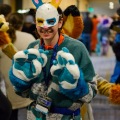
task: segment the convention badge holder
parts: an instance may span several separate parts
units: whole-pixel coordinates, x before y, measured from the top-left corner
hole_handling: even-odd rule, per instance
[[[40,96],[38,96],[35,108],[37,108],[35,109],[43,113],[44,114],[48,114],[49,110],[50,110],[51,104],[52,103],[50,99],[51,98]]]

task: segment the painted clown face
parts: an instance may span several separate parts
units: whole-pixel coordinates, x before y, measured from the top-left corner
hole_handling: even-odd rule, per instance
[[[37,9],[36,16],[36,25],[44,28],[55,26],[57,24],[59,20],[59,14],[56,8],[50,4],[48,3],[46,3],[44,4]]]

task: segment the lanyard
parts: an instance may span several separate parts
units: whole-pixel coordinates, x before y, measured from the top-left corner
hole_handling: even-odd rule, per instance
[[[53,62],[56,58],[57,53],[58,49],[58,42],[57,42],[53,49],[53,52],[51,57],[49,70],[50,72],[50,69],[53,64]],[[48,87],[51,77],[52,78],[51,74],[48,73],[48,77],[46,74],[47,70],[46,72],[46,67],[47,66],[43,67],[43,73],[45,81],[46,86]],[[43,43],[40,47],[40,48],[45,50],[44,45],[44,41]],[[58,39],[58,41],[59,41],[59,40]]]

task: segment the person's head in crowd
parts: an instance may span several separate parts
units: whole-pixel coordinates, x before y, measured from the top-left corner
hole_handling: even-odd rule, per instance
[[[30,10],[25,14],[25,23],[27,23],[34,24],[35,22],[36,9],[32,8],[28,9]]]
[[[32,15],[26,15],[25,17],[25,21],[23,22],[28,23],[34,24],[32,23],[34,23],[34,19]]]
[[[17,13],[13,13],[8,17],[8,21],[11,26],[12,24],[12,28],[13,27],[17,30],[21,30],[24,22],[24,18],[22,14],[15,12]]]
[[[97,14],[96,16],[94,13],[93,18],[97,18]]]
[[[32,15],[35,20],[36,9],[32,8],[30,8],[27,14],[30,15]]]
[[[7,20],[10,15],[12,11],[12,9],[10,5],[6,4],[0,4],[0,14],[3,14],[5,16],[6,20]]]
[[[116,12],[118,16],[118,18],[116,19],[120,20],[120,7],[119,7]]]
[[[15,12],[17,13],[12,13],[8,18],[8,20],[10,28],[8,31],[9,34],[12,39],[12,41],[13,43],[16,39],[15,31],[17,30],[21,31],[24,23],[24,18],[22,14]]]
[[[27,14],[26,16],[25,14],[24,21],[24,26],[28,28],[30,28],[32,24],[34,24],[35,23],[34,18],[32,15]]]
[[[117,13],[120,17],[120,8],[117,9]]]

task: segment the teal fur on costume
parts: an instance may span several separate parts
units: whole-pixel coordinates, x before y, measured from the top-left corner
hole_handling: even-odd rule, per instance
[[[59,80],[60,92],[64,94],[68,97],[72,99],[72,100],[76,100],[80,97],[82,97],[87,94],[89,90],[86,88],[88,88],[87,84],[84,79],[83,73],[82,72],[79,68],[77,64],[76,64],[73,56],[69,51],[68,49],[64,47],[65,48],[61,48],[63,49],[57,53],[57,61],[56,59],[53,63],[53,66],[51,68],[51,74],[54,76],[58,77]]]
[[[27,50],[17,52],[14,56],[13,67],[13,74],[17,77],[25,81],[29,81],[35,78],[40,75],[43,65],[44,67],[47,61],[47,55],[46,57],[47,52],[45,52],[42,50],[33,49],[29,49]]]
[[[37,8],[43,4],[42,0],[32,0],[33,4],[37,7],[35,8],[39,9]]]
[[[44,67],[46,65],[47,61],[47,57],[48,51],[43,51],[45,50],[31,48],[31,49],[26,50],[17,52],[14,56],[14,58],[12,64],[13,64],[11,68],[9,73],[9,77],[11,81],[11,83],[16,87],[14,88],[18,91],[22,91],[30,87],[36,80],[40,75],[41,73],[42,67]]]
[[[16,92],[21,92],[25,91],[25,90],[30,88],[32,84],[36,82],[37,81],[39,76],[36,78],[28,82],[20,79],[15,76],[12,71],[12,67],[9,72],[9,78],[12,84],[13,85]]]
[[[87,84],[84,79],[84,76],[81,70],[80,72],[80,79],[79,77],[78,82],[76,88],[72,89],[65,89],[60,86],[60,89],[61,93],[65,94],[66,96],[75,101],[79,99],[80,98],[81,98],[87,94],[89,93],[88,85]]]
[[[19,92],[19,95],[26,97],[26,96],[34,100],[36,100],[38,95],[40,95],[43,93],[45,96],[47,92],[47,96],[51,99],[52,99],[52,103],[53,107],[67,108],[71,110],[75,110],[80,108],[82,103],[90,102],[94,96],[93,97],[93,93],[96,93],[96,85],[94,81],[93,82],[93,78],[95,75],[94,69],[87,51],[82,43],[71,38],[65,35],[64,36],[64,41],[59,45],[57,54],[56,59],[57,59],[52,67],[54,66],[54,71],[51,71],[51,73],[52,77],[50,81],[50,85],[48,86],[48,90],[46,90],[46,86],[44,82],[44,76],[42,71],[39,77],[38,76],[39,80],[31,85],[30,88],[25,91],[21,92]],[[33,109],[32,105],[29,110],[33,117],[29,116],[31,119],[35,120],[40,119],[44,120],[47,119],[47,120],[51,119],[68,120],[73,119],[73,115],[64,115],[53,113],[50,110],[50,114],[47,115],[49,116],[44,116],[44,114],[41,114],[40,118],[36,111],[32,112],[32,107]],[[64,74],[69,73],[67,78],[71,79],[66,81],[70,82],[72,86],[74,84],[72,83],[77,83],[77,85],[71,87],[71,89],[64,89],[68,87],[65,85],[61,87],[59,82],[65,81],[67,80],[60,80],[58,79],[60,78],[55,75],[62,75],[62,71]],[[83,84],[82,80],[86,79],[85,80],[86,83],[87,81],[88,86],[86,87],[87,91],[89,86],[89,93],[82,97],[79,97],[83,94],[80,95],[77,89],[79,85]],[[46,69],[46,72],[49,73],[49,67],[51,62],[51,58],[54,53],[54,51],[53,50],[49,50],[49,55],[47,55],[48,61],[47,59],[47,64],[45,65]],[[31,48],[37,48],[41,47],[40,44],[40,40],[37,40],[35,41],[29,45],[28,49]],[[76,116],[74,116],[74,120],[80,120],[81,118],[80,114]],[[87,93],[84,89],[85,88],[83,85],[83,88],[79,90],[82,91],[82,89],[84,94]],[[69,95],[70,97],[64,95],[64,93],[69,93]],[[70,71],[69,67],[74,68]],[[65,70],[65,73],[64,73],[62,68],[66,69]],[[53,73],[57,71],[59,72],[60,69],[60,73]],[[82,78],[82,71],[84,75],[83,79]],[[75,71],[75,66],[77,69],[76,73]],[[77,91],[73,93],[72,90]],[[79,98],[77,100],[77,96],[78,94]],[[73,98],[69,98],[72,96],[74,96]],[[75,96],[76,100],[73,99]],[[66,46],[66,48],[62,48],[65,46]],[[71,77],[68,76],[72,76],[72,80]],[[66,56],[67,54],[67,58]],[[58,60],[59,58],[59,62]],[[62,91],[63,89],[63,93]]]

